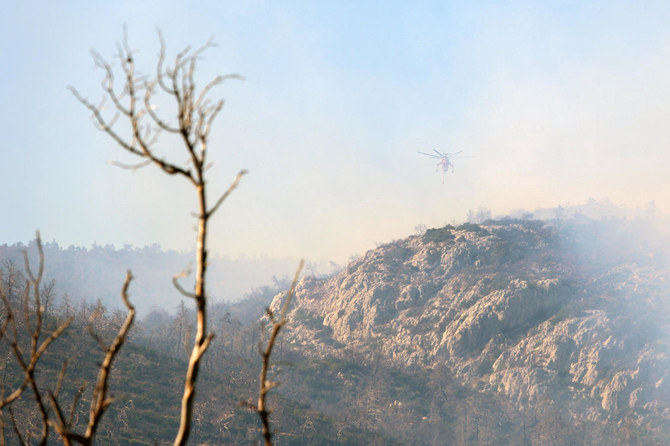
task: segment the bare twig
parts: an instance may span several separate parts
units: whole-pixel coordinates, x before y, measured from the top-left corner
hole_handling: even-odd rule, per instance
[[[195,294],[187,291],[179,284],[178,279],[188,277],[191,273],[190,267],[188,267],[181,272],[174,275],[172,280],[174,286],[180,293],[186,297],[194,299],[197,298]]]
[[[78,403],[84,391],[86,384],[80,387],[73,401],[68,421],[66,422],[63,412],[56,398],[57,392],[50,393],[50,401],[55,413],[55,420],[49,420],[49,424],[53,426],[65,444],[69,444],[73,441],[85,446],[92,444],[102,417],[113,400],[108,394],[108,388],[109,374],[114,361],[125,341],[135,316],[135,309],[128,297],[128,289],[133,278],[132,273],[128,270],[121,292],[122,299],[128,311],[125,321],[119,329],[113,342],[107,347],[102,346],[105,354],[104,358],[98,369],[98,375],[91,402],[87,427],[84,434],[80,434],[71,430],[74,413],[76,412]],[[101,346],[102,342],[98,337],[98,341]],[[64,374],[65,366],[60,374]],[[59,377],[59,382],[63,378]],[[61,387],[57,385],[57,390]]]
[[[29,374],[34,373],[38,360],[52,342],[59,337],[62,332],[67,328],[74,318],[70,317],[53,332],[50,336],[45,339],[33,356],[32,354],[27,362],[23,359],[23,354],[18,344],[18,340],[16,338],[11,341],[10,345],[17,361],[24,371],[25,375],[24,381],[9,395],[1,400],[0,401],[0,409],[5,406],[10,404],[19,397],[30,382]]]
[[[266,446],[272,446],[272,435],[269,418],[272,411],[267,409],[266,396],[272,388],[276,387],[280,384],[267,378],[270,362],[270,358],[280,330],[287,322],[286,315],[291,300],[294,295],[299,276],[304,264],[304,260],[301,260],[289,290],[287,293],[278,319],[274,313],[268,308],[266,312],[271,324],[271,333],[265,348],[261,351],[262,365],[260,376],[258,403],[256,409],[262,423],[262,429],[264,441]]]
[[[237,175],[232,183],[223,195],[219,198],[215,204],[209,211],[209,215],[215,213],[219,207],[225,200],[237,187],[242,177],[246,174],[248,174],[248,170],[241,170]]]
[[[21,445],[26,445],[28,444],[24,441],[20,431],[17,425],[12,408],[10,406],[9,409],[10,419],[12,426],[13,430],[18,440]]]
[[[109,372],[114,361],[126,339],[129,330],[134,320],[135,314],[135,308],[130,302],[128,296],[128,289],[133,277],[129,269],[127,273],[121,293],[124,304],[128,310],[128,314],[122,326],[119,330],[116,337],[105,353],[105,357],[99,371],[96,386],[94,390],[91,405],[89,420],[85,436],[92,441],[101,418],[107,408],[113,399],[107,395],[108,391],[108,380]]]
[[[62,439],[65,446],[69,446],[71,444],[70,439],[67,435],[67,432],[70,427],[70,425],[65,422],[62,410],[57,400],[54,392],[49,392],[50,402],[57,420],[49,420],[49,424],[54,427],[57,434],[61,436]]]
[[[138,170],[148,165],[153,161],[150,160],[146,160],[144,161],[139,163],[133,164],[129,164],[123,163],[116,161],[109,161],[108,163],[117,167],[128,170]]]
[[[149,148],[142,138],[138,138],[139,132],[139,123],[135,120],[133,138],[129,143],[125,140],[117,133],[113,129],[105,120],[98,108],[82,97],[74,87],[68,87],[76,98],[90,110],[102,130],[112,137],[119,145],[134,155],[149,159],[160,167],[164,171],[170,175],[177,174],[183,175],[193,181],[193,178],[190,169],[185,169],[157,157]]]
[[[88,386],[88,382],[85,382],[80,385],[74,398],[71,405],[70,412],[68,420],[68,426],[71,426],[73,424],[75,415],[76,413],[83,394]]]
[[[55,395],[53,396],[58,396],[59,393],[63,382],[67,367],[68,363],[67,359],[63,363],[61,370],[59,374],[56,387],[53,393]]]

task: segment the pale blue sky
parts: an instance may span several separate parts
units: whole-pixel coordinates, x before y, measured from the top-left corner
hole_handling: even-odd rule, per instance
[[[592,196],[633,207],[655,200],[658,209],[670,212],[670,3],[609,1],[425,2],[301,2],[27,1],[5,3],[0,21],[0,129],[3,135],[0,164],[4,193],[0,195],[0,242],[27,241],[38,227],[46,238],[67,245],[159,243],[166,248],[191,249],[193,239],[192,196],[187,184],[149,169],[131,173],[105,164],[109,160],[132,161],[91,125],[88,113],[65,88],[71,84],[92,100],[101,99],[101,71],[95,70],[89,52],[92,47],[111,59],[125,23],[140,67],[152,71],[158,46],[155,28],[162,28],[171,54],[189,44],[200,45],[213,35],[219,46],[207,52],[199,71],[203,82],[216,74],[241,73],[247,80],[227,83],[216,91],[228,101],[212,136],[212,191],[223,190],[240,168],[251,170],[239,189],[215,219],[212,235],[213,250],[222,255],[299,256],[340,262],[381,242],[409,235],[420,222],[432,227],[464,219],[468,209],[491,208],[494,214],[581,202]],[[474,157],[460,160],[442,185],[433,161],[417,155],[416,151],[461,151]]]

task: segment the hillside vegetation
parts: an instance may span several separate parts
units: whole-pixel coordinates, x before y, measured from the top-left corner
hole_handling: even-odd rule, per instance
[[[670,406],[668,334],[668,258],[652,227],[642,221],[573,219],[554,226],[531,220],[507,220],[438,228],[380,246],[353,261],[334,277],[306,277],[300,282],[290,312],[290,320],[277,345],[270,377],[282,383],[270,401],[276,444],[539,445],[661,445],[670,443]],[[174,315],[155,307],[133,329],[113,371],[110,387],[115,400],[103,419],[96,444],[168,444],[175,435],[179,397],[196,315],[181,303]],[[210,308],[210,326],[217,335],[204,361],[201,385],[194,411],[193,444],[252,444],[260,438],[258,419],[250,408],[257,393],[260,362],[256,347],[263,335],[261,319],[266,304],[278,308],[281,288],[262,287],[235,304],[218,303]],[[109,343],[125,315],[99,301],[94,304],[62,299],[62,294],[71,292],[57,282],[47,286],[46,326],[53,327],[71,315],[75,321],[39,361],[38,383],[53,390],[64,359],[69,360],[60,400],[72,402],[74,424],[86,416],[94,374],[102,353],[90,330]],[[11,409],[26,436],[35,431],[38,415],[28,393]],[[22,282],[21,269],[5,257],[2,264],[4,290],[19,305]],[[11,388],[21,376],[5,342],[0,343],[2,387]],[[15,435],[6,410],[4,432],[11,445]]]

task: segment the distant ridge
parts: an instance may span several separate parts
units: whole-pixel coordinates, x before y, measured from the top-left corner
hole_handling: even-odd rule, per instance
[[[118,249],[111,245],[86,248],[72,246],[65,248],[53,242],[44,244],[46,260],[46,276],[48,280],[55,280],[58,300],[66,293],[75,303],[85,300],[90,303],[99,300],[109,308],[121,307],[120,290],[127,269],[132,269],[135,279],[131,292],[140,315],[147,314],[154,305],[173,313],[183,297],[172,286],[172,277],[194,262],[191,254],[163,250],[156,244],[139,248],[128,246]],[[214,301],[233,301],[242,299],[252,288],[272,283],[274,277],[280,279],[291,273],[297,263],[294,259],[250,258],[232,259],[212,257],[209,284],[210,295]],[[27,247],[30,256],[36,255],[31,242],[27,246],[21,243],[0,245],[0,266],[11,261],[23,272],[23,253]]]

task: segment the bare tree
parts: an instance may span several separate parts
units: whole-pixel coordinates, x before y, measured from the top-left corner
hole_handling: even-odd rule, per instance
[[[272,446],[272,435],[269,418],[271,413],[267,407],[266,396],[272,388],[277,387],[279,383],[268,378],[268,373],[270,366],[270,358],[279,333],[282,328],[287,322],[286,316],[289,305],[295,291],[300,272],[304,263],[302,259],[296,272],[290,288],[286,296],[280,313],[277,316],[270,308],[266,309],[266,315],[270,323],[270,336],[265,347],[262,341],[258,344],[262,359],[262,365],[259,382],[259,392],[258,405],[256,410],[261,419],[263,437],[266,446]]]
[[[187,273],[176,275],[173,282],[178,290],[185,296],[194,300],[196,307],[196,330],[194,342],[190,355],[182,399],[179,429],[174,444],[182,445],[187,442],[191,426],[196,383],[202,357],[214,336],[207,329],[207,301],[206,288],[208,223],[213,215],[238,184],[245,171],[240,171],[228,189],[212,204],[208,201],[206,176],[209,135],[214,121],[224,104],[223,100],[211,101],[208,96],[212,89],[226,80],[241,77],[236,75],[217,76],[197,92],[194,76],[197,63],[202,53],[213,45],[211,41],[194,51],[189,47],[177,54],[173,66],[165,66],[166,53],[164,40],[160,34],[160,49],[155,77],[151,81],[136,73],[133,51],[129,47],[125,31],[122,43],[117,44],[117,54],[123,77],[120,89],[115,83],[114,68],[100,54],[93,52],[94,61],[104,72],[103,88],[107,99],[114,105],[115,113],[111,118],[103,116],[102,109],[81,96],[77,90],[70,87],[75,97],[91,111],[100,129],[106,133],[125,150],[144,161],[130,166],[118,163],[122,167],[134,169],[153,164],[168,174],[182,177],[194,187],[198,204],[195,284],[193,292],[185,290],[177,281]],[[166,160],[155,148],[157,137],[162,131],[175,135],[181,140],[189,160],[185,165]],[[177,122],[172,123],[159,116],[155,110],[154,102],[159,89],[175,101]],[[124,137],[113,127],[120,116],[130,123],[130,135]]]
[[[123,78],[120,88],[115,85],[114,68],[99,53],[93,52],[94,61],[104,72],[103,88],[106,98],[114,105],[115,113],[112,117],[103,116],[102,105],[95,105],[86,99],[74,88],[70,88],[75,97],[90,110],[98,126],[126,151],[142,160],[139,164],[130,165],[117,163],[120,167],[136,169],[152,164],[168,174],[182,177],[194,187],[198,206],[198,225],[196,245],[196,266],[194,291],[186,291],[177,280],[190,274],[188,270],[174,276],[173,283],[181,294],[196,301],[196,327],[194,341],[190,354],[181,405],[180,425],[174,445],[186,444],[191,429],[197,379],[203,355],[212,341],[213,335],[207,328],[207,295],[205,290],[207,267],[207,238],[210,219],[236,187],[247,170],[241,170],[225,192],[212,204],[208,200],[206,175],[209,138],[213,123],[224,105],[223,100],[210,101],[209,94],[213,88],[230,79],[242,79],[238,74],[217,76],[197,91],[194,76],[197,63],[204,51],[213,46],[211,41],[194,51],[189,47],[178,53],[172,66],[165,66],[166,52],[164,40],[159,32],[160,48],[155,76],[149,79],[136,73],[133,52],[128,45],[125,30],[123,42],[117,45],[117,55]],[[258,413],[263,423],[265,442],[271,436],[269,428],[269,412],[266,407],[265,396],[275,384],[266,379],[270,356],[279,331],[286,322],[286,311],[301,268],[301,263],[278,322],[274,319],[271,311],[267,310],[274,328],[263,353]],[[186,164],[179,164],[165,159],[155,148],[158,135],[162,132],[175,135],[182,143],[189,160]],[[154,104],[160,90],[175,102],[177,121],[172,123],[157,114]],[[130,134],[124,137],[114,127],[119,117],[130,121]]]

